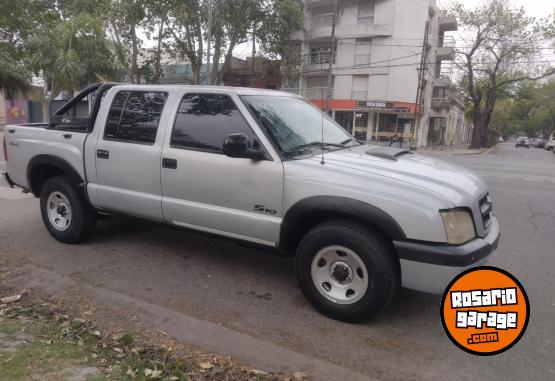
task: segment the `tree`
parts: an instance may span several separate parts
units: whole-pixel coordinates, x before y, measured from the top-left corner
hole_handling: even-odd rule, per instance
[[[82,13],[64,18],[60,12],[56,21],[43,24],[34,34],[27,39],[25,49],[26,58],[32,71],[37,75],[44,77],[46,89],[43,104],[43,120],[48,121],[51,101],[60,94],[61,90],[74,91],[88,83],[109,78],[115,73],[111,52],[109,51],[103,26],[98,19],[87,13]]]
[[[180,57],[185,58],[190,62],[192,71],[192,80],[193,84],[200,84],[201,70],[204,53],[204,29],[206,25],[207,17],[207,12],[206,1],[194,0],[167,0],[166,6],[167,12],[164,19],[168,27],[168,31],[173,39],[173,50],[177,52]]]
[[[471,149],[489,145],[489,129],[497,98],[501,92],[509,92],[521,81],[535,81],[555,73],[555,69],[541,56],[544,42],[553,37],[553,24],[547,20],[540,20],[527,16],[523,8],[512,8],[507,0],[489,0],[476,9],[468,9],[462,4],[455,4],[451,10],[452,14],[460,21],[467,37],[459,42],[457,66],[462,70],[466,79],[467,93],[472,105],[472,118],[474,126]]]
[[[0,44],[0,92],[4,93],[8,99],[13,99],[18,92],[25,92],[28,87],[30,79],[30,74],[22,64],[13,59]]]

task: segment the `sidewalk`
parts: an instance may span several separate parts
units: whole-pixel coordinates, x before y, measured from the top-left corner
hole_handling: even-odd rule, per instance
[[[444,147],[436,147],[432,148],[428,147],[424,148],[419,148],[416,153],[427,155],[478,155],[482,155],[487,153],[494,149],[495,149],[496,145],[490,148],[470,149],[466,148],[466,146],[458,146],[448,147],[442,146]]]

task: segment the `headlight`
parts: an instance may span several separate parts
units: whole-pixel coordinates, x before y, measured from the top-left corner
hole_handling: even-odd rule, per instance
[[[460,209],[453,209],[446,211],[441,211],[440,213],[443,220],[447,236],[447,240],[449,244],[462,244],[476,237],[475,229],[472,217],[468,211]]]

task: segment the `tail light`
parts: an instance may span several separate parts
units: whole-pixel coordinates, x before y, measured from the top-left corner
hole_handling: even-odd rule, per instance
[[[7,147],[6,138],[4,135],[3,140],[3,155],[4,161],[8,162],[8,154]]]

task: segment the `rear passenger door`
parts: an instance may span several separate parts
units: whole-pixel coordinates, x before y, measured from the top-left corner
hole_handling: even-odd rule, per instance
[[[165,129],[159,126],[166,126],[169,112],[165,106],[169,93],[158,91],[120,90],[113,98],[103,132],[98,136],[95,155],[98,186],[97,191],[99,204],[103,209],[122,212],[140,217],[163,221],[161,206],[160,160]]]
[[[169,222],[181,226],[269,245],[274,245],[278,240],[282,211],[283,181],[283,167],[281,161],[272,159],[270,155],[264,160],[228,157],[223,152],[222,148],[225,137],[230,134],[245,133],[252,144],[267,152],[262,139],[253,129],[254,122],[239,99],[232,94],[218,93],[192,93],[184,94],[178,105],[173,128],[169,127],[162,157],[162,181],[164,218]]]

